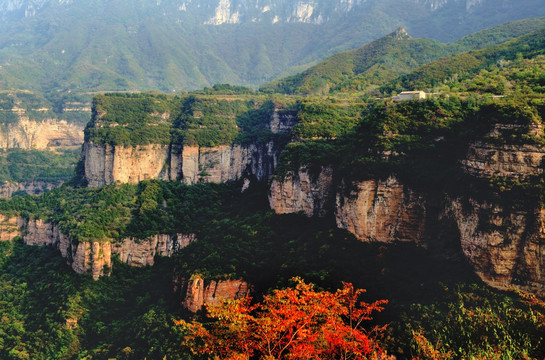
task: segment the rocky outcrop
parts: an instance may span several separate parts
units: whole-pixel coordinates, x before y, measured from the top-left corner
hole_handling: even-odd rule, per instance
[[[22,230],[21,232],[22,227],[25,223],[24,219],[20,217],[14,217],[16,216],[11,217],[3,215],[0,215],[0,241],[12,241],[14,238],[22,236]]]
[[[515,178],[524,178],[535,175],[539,175],[543,173],[542,163],[545,156],[545,150],[542,146],[528,145],[499,145],[480,141],[470,145],[467,158],[462,161],[462,165],[467,172],[473,175],[481,177],[488,177],[495,176]]]
[[[167,145],[146,145],[131,147],[105,145],[86,142],[83,150],[85,165],[85,176],[90,186],[100,186],[117,182],[124,183],[135,183],[148,179],[179,180],[187,184],[194,184],[200,182],[210,182],[219,183],[238,179],[244,176],[254,176],[260,180],[266,180],[272,175],[279,153],[273,142],[258,144],[221,146],[208,148],[199,147]]]
[[[484,202],[479,202],[472,199],[467,200],[455,199],[450,201],[444,211],[444,216],[449,217],[456,220],[459,229],[461,249],[481,279],[491,286],[502,289],[508,289],[514,286],[518,286],[541,295],[545,294],[545,277],[543,273],[545,266],[545,211],[541,209],[537,211],[506,208],[496,203]]]
[[[194,184],[198,182],[208,182],[219,183],[229,181],[237,180],[244,176],[254,176],[259,180],[267,180],[272,174],[276,165],[279,151],[275,147],[273,141],[265,144],[259,144],[220,146],[211,148],[195,147],[184,147],[182,152],[181,167],[181,181],[187,184]]]
[[[461,161],[461,165],[467,173],[479,177],[489,177],[496,176],[522,179],[543,173],[543,160],[545,156],[545,149],[543,146],[528,144],[505,144],[503,139],[507,139],[514,134],[515,136],[523,134],[528,137],[538,138],[542,136],[543,132],[542,126],[535,124],[529,125],[505,124],[495,124],[491,131],[481,140],[470,144],[465,159]]]
[[[221,303],[222,300],[244,298],[250,294],[251,288],[247,282],[241,279],[235,280],[217,280],[205,281],[201,276],[193,275],[188,282],[182,281],[181,289],[185,294],[183,297],[182,306],[186,309],[194,313],[200,310],[204,304],[216,305]]]
[[[138,240],[130,238],[126,239],[122,242],[112,244],[112,253],[118,256],[120,261],[133,266],[145,266],[154,264],[155,255],[159,255],[169,257],[193,242],[196,238],[195,234],[179,234],[173,235],[159,234],[148,239],[142,240]]]
[[[269,124],[269,128],[271,132],[276,134],[281,133],[289,133],[296,124],[297,123],[296,112],[288,110],[276,109],[274,110],[273,115]]]
[[[331,209],[318,209],[307,205],[306,199],[312,198],[311,186],[293,186],[295,175],[281,183],[271,185],[271,207],[278,213],[301,212],[310,217],[329,212],[334,216],[338,227],[349,231],[362,241],[391,243],[399,241],[410,242],[429,249],[433,254],[446,258],[466,258],[478,276],[490,286],[505,289],[515,286],[545,296],[545,225],[545,210],[531,206],[514,208],[499,202],[477,200],[465,197],[450,198],[446,195],[414,192],[393,176],[385,180],[370,180],[358,182],[347,188],[343,185],[336,189],[336,200]],[[307,176],[302,172],[299,178]]]
[[[0,198],[8,198],[12,197],[14,193],[24,193],[32,195],[37,195],[61,186],[63,183],[63,181],[48,182],[40,181],[35,181],[31,182],[23,183],[7,182],[0,185]]]
[[[109,274],[111,267],[111,244],[108,242],[82,242],[78,243],[71,240],[69,236],[61,232],[57,226],[39,219],[31,219],[25,225],[26,234],[23,239],[24,243],[28,245],[46,246],[50,246],[60,251],[62,257],[66,258],[68,263],[75,272],[82,274],[90,273],[94,279],[98,279],[100,276]]]
[[[129,238],[117,243],[112,243],[107,241],[81,242],[73,241],[69,235],[63,233],[57,225],[46,222],[40,219],[33,219],[27,220],[19,216],[9,217],[0,214],[0,241],[11,241],[16,237],[22,237],[25,244],[33,246],[49,246],[58,250],[75,272],[82,274],[89,274],[95,279],[110,273],[112,266],[112,255],[116,255],[120,261],[133,266],[145,266],[154,264],[154,256],[159,255],[169,257],[196,240],[195,234],[178,234],[172,235],[158,234],[148,239],[140,240]]]
[[[169,154],[169,145],[147,145],[130,147],[96,144],[85,142],[83,150],[85,169],[85,176],[88,182],[89,186],[100,186],[117,182],[126,183],[137,183],[140,181],[148,179],[158,179],[169,180],[169,175],[167,169]]]
[[[325,167],[320,169],[318,174],[311,175],[308,170],[302,169],[295,172],[290,172],[282,178],[274,178],[270,186],[269,203],[271,208],[278,214],[298,213],[300,212],[308,216],[325,216],[331,207],[335,195],[333,185],[333,171],[331,167]]]
[[[336,196],[335,215],[337,226],[353,233],[359,240],[384,242],[407,241],[422,244],[426,218],[426,207],[424,197],[403,186],[395,177],[391,177],[386,180],[369,180],[354,184],[355,189],[348,192],[341,188]]]
[[[38,149],[40,150],[57,147],[70,147],[81,146],[84,137],[83,130],[84,126],[80,124],[69,123],[64,120],[49,119],[42,121],[32,121],[25,117],[21,117],[18,122],[0,126],[0,148],[5,149],[17,148],[22,149]]]

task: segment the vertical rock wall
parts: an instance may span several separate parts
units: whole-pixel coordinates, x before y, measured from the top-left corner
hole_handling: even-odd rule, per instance
[[[445,215],[456,220],[460,234],[461,249],[481,279],[491,286],[502,289],[507,289],[516,286],[541,294],[545,294],[545,275],[543,271],[545,267],[545,210],[527,210],[507,209],[496,203],[490,202],[479,202],[472,199],[455,199],[450,201],[445,209]]]
[[[181,289],[184,294],[182,304],[184,308],[194,313],[200,310],[204,304],[217,305],[222,301],[228,299],[239,299],[247,296],[251,293],[251,288],[248,283],[241,279],[231,280],[216,280],[206,281],[201,276],[195,275],[186,283],[183,279]]]
[[[289,173],[282,179],[275,178],[271,181],[269,200],[270,207],[278,214],[298,213],[300,212],[308,216],[325,216],[332,205],[335,194],[333,186],[333,171],[331,167],[326,167],[321,169],[317,175],[311,176],[307,170],[301,169],[298,171]]]
[[[5,149],[17,148],[22,149],[34,149],[43,150],[48,148],[81,146],[84,140],[83,125],[68,123],[64,120],[47,119],[43,121],[34,121],[30,120],[26,117],[21,117],[17,123],[0,126],[0,148]]]
[[[100,186],[117,182],[124,183],[137,183],[142,180],[155,179],[169,180],[169,169],[170,147],[167,145],[146,145],[131,147],[116,146],[96,144],[86,142],[83,149],[85,170],[85,176],[88,182],[89,186]]]
[[[217,183],[236,180],[244,176],[254,176],[261,180],[267,180],[272,174],[276,165],[279,152],[272,142],[257,145],[251,144],[246,146],[236,145],[206,148],[185,146],[153,145],[127,147],[96,144],[85,142],[83,152],[85,163],[85,176],[90,186],[100,186],[118,182],[123,183],[137,183],[145,179],[179,180],[187,184],[194,184],[198,182],[213,182]]]
[[[348,230],[359,240],[364,241],[389,243],[398,241],[411,242],[429,249],[437,255],[447,258],[465,257],[480,278],[492,287],[507,289],[514,286],[540,294],[545,294],[545,219],[545,210],[509,208],[496,202],[479,201],[469,198],[458,198],[440,197],[414,192],[394,177],[383,180],[369,180],[356,183],[349,189],[342,185],[334,190],[336,201],[328,207],[327,196],[315,198],[328,192],[312,191],[317,182],[307,181],[307,174],[302,173],[285,178],[283,182],[271,183],[270,207],[277,213],[292,213],[301,212],[308,216],[320,216],[325,213],[334,215],[338,227]],[[316,204],[322,204],[326,208],[316,209]]]
[[[158,234],[146,240],[125,239],[121,242],[113,243],[107,241],[99,242],[74,242],[69,235],[64,234],[57,226],[39,219],[26,220],[20,217],[8,217],[0,215],[0,241],[11,241],[17,236],[22,237],[25,244],[33,246],[49,246],[58,250],[75,272],[82,274],[90,273],[94,279],[110,273],[112,266],[112,254],[118,256],[119,260],[132,266],[146,266],[154,264],[154,257],[158,255],[170,257],[196,240],[195,234],[178,234],[172,235]]]
[[[335,216],[337,226],[353,233],[359,240],[384,242],[405,241],[423,245],[422,241],[425,229],[426,213],[425,201],[423,197],[406,188],[393,176],[384,181],[378,180],[370,180],[357,183],[354,189],[347,193],[342,187],[336,195]]]

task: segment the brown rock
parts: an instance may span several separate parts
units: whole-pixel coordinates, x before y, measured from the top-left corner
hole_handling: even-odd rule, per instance
[[[36,181],[32,181],[34,182],[23,183],[7,182],[0,185],[0,198],[10,198],[16,192],[23,192],[32,195],[37,195],[42,193],[53,189],[62,185],[63,181],[52,182]]]
[[[222,300],[243,298],[249,295],[251,291],[250,287],[247,282],[240,279],[236,280],[213,280],[206,284],[204,280],[201,276],[193,275],[187,284],[187,289],[181,306],[194,313],[200,310],[204,304],[219,305]]]
[[[78,124],[68,123],[64,120],[46,119],[42,121],[37,121],[29,120],[27,116],[20,116],[18,123],[6,125],[0,133],[0,148],[5,149],[15,148],[26,149],[38,149],[40,150],[57,147],[71,147],[80,146],[83,142],[83,133],[84,125]]]
[[[119,255],[119,260],[132,266],[140,266],[153,265],[155,255],[160,255],[169,257],[187,246],[196,239],[195,234],[178,234],[174,235],[158,234],[149,239],[136,241],[135,239],[129,238],[120,243],[116,243],[112,244],[112,253]]]
[[[222,146],[208,148],[185,146],[152,145],[129,147],[105,145],[86,142],[84,146],[85,176],[90,186],[100,186],[117,182],[124,183],[135,183],[148,179],[179,180],[187,184],[194,184],[200,182],[212,182],[216,183],[237,180],[244,176],[254,176],[261,180],[266,180],[271,176],[277,161],[279,151],[272,142],[267,144],[240,146],[242,145]]]
[[[0,215],[0,241],[12,241],[16,237],[22,236],[21,228],[24,224],[24,219],[20,217],[8,217],[4,215]]]
[[[425,245],[422,241],[425,228],[426,212],[425,201],[423,197],[406,188],[391,176],[385,181],[368,180],[356,184],[356,189],[347,194],[341,189],[337,194],[335,215],[337,226],[349,231],[362,241],[375,241],[382,242],[405,241],[413,242],[417,244]]]
[[[291,172],[282,179],[277,178],[273,179],[270,187],[269,202],[271,208],[275,213],[280,214],[297,213],[301,212],[309,217],[314,216],[325,216],[330,209],[332,204],[334,195],[333,182],[333,171],[331,167],[323,167],[317,176],[313,177],[305,169],[300,169],[296,172]]]
[[[475,176],[482,177],[486,177],[497,176],[515,178],[524,178],[543,173],[542,162],[545,156],[545,149],[539,146],[531,145],[500,145],[480,141],[470,145],[466,159],[462,160],[461,163],[466,172]]]

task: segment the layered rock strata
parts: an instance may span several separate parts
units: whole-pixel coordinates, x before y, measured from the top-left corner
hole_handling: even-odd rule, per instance
[[[394,177],[390,177],[386,180],[371,180],[359,182],[355,185],[353,190],[348,191],[341,187],[337,194],[334,213],[337,226],[354,234],[359,240],[384,242],[407,241],[422,244],[426,218],[426,204],[423,197],[407,188]]]
[[[326,216],[327,210],[331,207],[334,196],[333,181],[333,171],[331,167],[324,167],[316,174],[311,175],[308,170],[304,169],[294,172],[289,172],[284,178],[274,178],[271,183],[270,189],[269,202],[271,207],[277,214],[302,213],[308,216]]]
[[[545,210],[532,208],[524,209],[508,207],[498,201],[478,201],[472,198],[440,196],[415,192],[393,177],[383,180],[369,180],[356,183],[348,190],[344,185],[334,190],[336,202],[329,208],[317,209],[300,199],[312,199],[312,204],[327,204],[326,197],[317,199],[309,186],[293,186],[293,179],[306,177],[302,174],[285,179],[285,183],[272,184],[270,202],[271,208],[278,213],[301,212],[308,216],[314,216],[326,213],[334,217],[338,227],[351,231],[360,241],[389,243],[400,241],[411,242],[429,249],[432,253],[444,257],[465,257],[482,280],[493,287],[504,289],[516,286],[545,296]]]
[[[39,246],[49,246],[58,250],[75,272],[82,274],[89,273],[95,280],[104,275],[108,275],[112,267],[112,255],[118,256],[119,260],[132,266],[141,266],[154,265],[154,255],[171,256],[197,239],[194,234],[179,234],[171,235],[159,234],[144,240],[139,240],[128,238],[119,243],[101,242],[75,242],[55,225],[39,219],[26,220],[20,217],[9,217],[1,216],[0,221],[0,240],[11,241],[17,236],[22,237],[25,244]]]
[[[543,295],[545,294],[545,238],[545,211],[541,209],[537,210],[519,210],[508,208],[494,202],[479,202],[472,199],[453,199],[445,209],[443,215],[456,220],[458,225],[461,249],[481,279],[493,287],[507,289],[517,286],[530,291]]]
[[[35,149],[42,150],[57,147],[70,147],[81,146],[84,139],[84,133],[83,135],[84,126],[80,124],[69,123],[64,120],[47,119],[43,121],[32,121],[25,117],[21,117],[17,123],[4,125],[1,126],[0,137],[0,148],[5,149],[17,148],[22,149]]]
[[[530,176],[539,175],[543,173],[543,168],[542,164],[545,157],[545,149],[539,146],[531,145],[499,145],[488,142],[479,141],[470,145],[467,158],[462,161],[462,165],[467,172],[475,176],[484,177],[490,177],[494,176],[516,178],[526,178]]]
[[[83,153],[85,164],[85,176],[90,186],[100,186],[118,182],[123,183],[136,183],[146,179],[177,180],[187,184],[194,184],[200,182],[224,182],[238,179],[244,176],[254,176],[260,180],[267,180],[271,175],[276,165],[279,152],[275,147],[273,141],[265,144],[235,145],[206,148],[200,147],[165,145],[146,145],[131,147],[116,146],[88,143],[84,144]]]
[[[505,144],[504,139],[509,138],[514,134],[522,134],[529,138],[540,138],[543,133],[542,125],[535,124],[529,125],[505,124],[495,124],[490,132],[481,140],[470,144],[467,154],[465,159],[460,162],[466,172],[478,177],[490,177],[495,176],[521,179],[543,174],[543,160],[545,156],[545,150],[543,146],[528,144]]]
[[[251,288],[247,282],[241,279],[229,280],[215,280],[207,281],[199,275],[193,275],[189,281],[181,280],[180,289],[184,295],[183,297],[182,306],[189,311],[194,313],[202,309],[204,304],[216,305],[220,304],[222,300],[231,299],[239,299],[247,296],[251,293]]]

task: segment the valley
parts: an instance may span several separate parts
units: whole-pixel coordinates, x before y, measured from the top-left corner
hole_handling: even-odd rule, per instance
[[[159,81],[110,87],[109,78],[90,76],[96,83],[71,93],[74,82],[57,92],[43,92],[39,86],[0,92],[1,148],[0,224],[0,359],[207,359],[207,350],[188,342],[193,337],[189,321],[195,320],[212,329],[211,306],[238,308],[249,295],[255,305],[282,289],[293,289],[300,279],[314,284],[320,300],[349,282],[363,290],[366,304],[385,299],[384,310],[365,319],[365,329],[382,329],[368,334],[378,357],[399,359],[540,359],[544,357],[545,303],[544,197],[545,39],[543,17],[501,25],[447,44],[409,36],[417,21],[358,48],[341,52],[313,65],[302,72],[275,80],[250,66],[246,71],[264,75],[254,83],[248,80],[191,90],[212,82],[177,83],[174,93]],[[251,12],[245,1],[204,1],[194,20],[208,26],[244,25],[252,16],[258,24],[278,18],[282,26],[331,24],[359,9],[381,9],[381,2],[340,1],[333,9],[321,3],[282,11],[274,0]],[[0,15],[7,21],[34,21],[49,11],[73,11],[77,2],[13,2],[0,3]],[[463,5],[466,20],[490,5],[485,1],[416,1],[414,7],[439,14]],[[223,358],[262,358],[264,351],[249,355],[229,349]],[[190,0],[178,4],[178,15],[197,5]],[[144,2],[130,11],[156,8]],[[234,336],[237,322],[221,335]],[[408,91],[422,91],[420,100]],[[323,358],[343,358],[335,352]],[[242,85],[262,85],[258,90]]]

